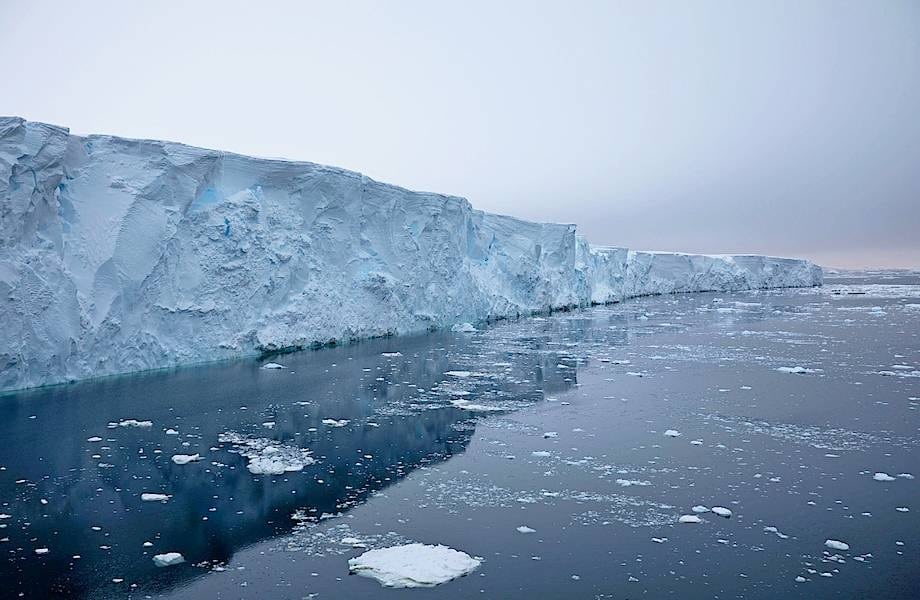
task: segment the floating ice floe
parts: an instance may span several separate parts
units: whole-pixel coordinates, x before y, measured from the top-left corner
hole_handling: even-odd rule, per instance
[[[503,411],[506,409],[499,407],[473,403],[471,401],[463,399],[452,399],[450,402],[453,407],[463,410],[475,412],[482,412]]]
[[[710,510],[715,514],[724,518],[728,518],[732,517],[733,513],[730,509],[724,507],[718,506],[713,506]]]
[[[152,422],[148,420],[141,421],[136,419],[126,419],[116,423],[120,427],[129,427],[146,428],[152,426]]]
[[[278,370],[287,368],[283,365],[278,363],[273,362],[269,362],[262,365],[259,369],[268,370]]]
[[[799,366],[793,367],[780,367],[776,369],[777,371],[789,374],[810,374],[817,373],[821,371],[820,369],[812,369]]]
[[[913,474],[907,473],[901,473],[897,474],[897,477],[900,478],[911,480],[915,478]]]
[[[542,458],[550,457],[551,453],[547,451],[534,451],[530,454],[535,457]]]
[[[617,479],[616,478],[615,483],[623,487],[640,486],[650,486],[652,482],[643,480]]]
[[[167,553],[159,554],[154,556],[153,559],[154,564],[158,567],[165,567],[177,565],[185,562],[183,555],[177,552],[169,552]]]
[[[381,353],[381,356],[389,358],[392,357],[401,357],[403,353],[396,351],[398,352],[385,352]]]
[[[456,324],[451,327],[451,331],[455,332],[464,333],[470,333],[478,331],[473,325],[467,322],[468,323]]]
[[[873,476],[873,480],[883,482],[895,481],[895,477],[893,477],[883,472],[876,472]]]
[[[33,551],[38,555],[48,554],[50,550],[47,548],[37,548]]]
[[[201,455],[197,453],[192,455],[184,454],[176,454],[171,457],[172,462],[178,465],[183,465],[201,460]]]
[[[463,552],[441,545],[426,545],[419,542],[405,545],[370,550],[355,558],[350,559],[348,563],[350,572],[377,580],[383,587],[404,588],[431,587],[442,584],[472,572],[480,565],[481,561]]]
[[[262,475],[280,475],[287,472],[296,472],[316,462],[312,457],[311,451],[265,438],[253,437],[247,437],[235,432],[224,432],[217,437],[219,442],[233,444],[239,454],[249,460],[247,467],[251,474]]]
[[[448,371],[444,373],[444,375],[457,378],[468,378],[473,374],[469,371],[452,370],[454,371]]]
[[[171,495],[159,493],[141,493],[141,500],[145,502],[164,502],[168,501],[171,497]]]
[[[550,438],[556,438],[558,437],[558,433],[553,431],[548,431],[550,432],[544,432],[543,434],[543,438],[549,439]]]
[[[693,513],[700,514],[710,512],[710,508],[703,505],[697,505],[691,508]]]
[[[825,546],[834,550],[843,551],[847,551],[851,547],[846,543],[838,540],[830,539],[825,540]]]
[[[693,524],[698,523],[702,523],[702,519],[696,515],[683,515],[678,518],[679,523]]]
[[[523,525],[516,528],[516,530],[520,533],[524,534],[535,533],[536,530],[531,528]]]
[[[343,427],[347,425],[350,421],[349,419],[327,419],[322,419],[321,423],[328,426],[335,427]]]
[[[665,431],[663,435],[667,437],[670,437],[674,438],[678,437],[682,435],[679,431],[673,429],[669,429]]]
[[[102,438],[98,436],[94,436],[89,438],[85,441],[92,443],[96,443],[102,441]]]

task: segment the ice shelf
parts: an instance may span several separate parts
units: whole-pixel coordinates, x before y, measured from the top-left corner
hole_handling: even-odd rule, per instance
[[[369,337],[422,331],[651,294],[820,285],[822,269],[805,260],[748,255],[697,255],[590,246],[570,224],[535,223],[476,210],[463,198],[413,191],[375,181],[355,172],[310,163],[256,158],[162,141],[72,135],[67,128],[0,116],[0,392],[112,374],[251,355]]]

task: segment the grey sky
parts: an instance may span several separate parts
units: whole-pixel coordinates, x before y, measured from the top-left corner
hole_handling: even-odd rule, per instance
[[[402,186],[465,196],[478,208],[539,220],[574,222],[593,243],[704,252],[746,251],[809,257],[831,266],[920,266],[920,3],[913,0],[756,2],[324,2],[56,2],[5,0],[0,5],[0,49],[8,67],[0,92],[0,113],[68,125],[74,132],[168,139],[262,156],[278,156],[344,166]]]

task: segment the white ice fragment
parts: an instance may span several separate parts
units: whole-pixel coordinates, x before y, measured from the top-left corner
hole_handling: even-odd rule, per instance
[[[141,493],[141,500],[147,502],[164,502],[168,501],[171,497],[171,495],[159,493]]]
[[[679,431],[673,429],[669,429],[664,432],[664,436],[669,437],[675,438],[678,437],[682,435]]]
[[[516,528],[516,530],[520,533],[524,534],[535,533],[536,530],[531,528],[523,525]]]
[[[177,565],[185,562],[183,555],[177,552],[169,552],[167,553],[159,554],[154,556],[153,559],[154,564],[158,567],[165,567]]]
[[[102,438],[98,436],[94,436],[89,438],[85,441],[92,443],[96,443],[102,441]]]
[[[732,517],[733,513],[730,509],[724,507],[718,506],[713,506],[710,511],[721,517],[728,518]]]
[[[830,539],[825,540],[825,546],[834,550],[843,551],[847,551],[851,547],[846,543],[838,540]]]
[[[913,475],[909,473],[900,473],[896,475],[898,476],[896,477],[910,480],[914,479],[914,475]]]
[[[543,432],[543,437],[547,439],[552,438],[556,438],[558,437],[558,433],[554,431]]]
[[[451,331],[455,332],[464,333],[470,333],[478,331],[472,324],[468,323],[462,323],[460,324],[456,324],[451,327]]]
[[[452,371],[448,371],[444,373],[444,375],[457,378],[468,378],[473,374],[469,371],[454,370]]]
[[[393,357],[401,357],[403,353],[396,351],[398,352],[383,352],[382,351],[381,356],[390,358]]]
[[[327,418],[322,420],[322,424],[333,427],[344,427],[351,421],[347,419],[331,419]]]
[[[146,428],[152,426],[152,422],[148,420],[141,421],[134,419],[126,419],[118,422],[118,427],[129,427]]]
[[[49,553],[49,549],[47,548],[37,548],[33,551],[38,555],[41,555]]]
[[[278,363],[273,362],[269,362],[262,365],[259,369],[268,370],[278,370],[287,368],[283,365]]]
[[[793,367],[780,367],[776,369],[777,371],[790,374],[810,374],[820,372],[820,370],[816,369],[812,369],[799,366],[795,366]]]
[[[551,453],[547,451],[532,451],[532,456],[541,458],[550,457]]]
[[[710,512],[709,508],[703,505],[697,505],[691,508],[691,510],[695,513],[700,514],[708,512]]]
[[[873,480],[881,482],[885,482],[894,481],[896,477],[893,477],[883,472],[876,472],[873,476]]]
[[[649,481],[633,479],[616,479],[615,483],[623,487],[640,486],[650,486],[651,482]]]
[[[454,399],[450,401],[452,406],[459,409],[474,412],[495,412],[504,411],[504,408],[474,403],[465,399]]]
[[[176,454],[171,457],[172,462],[178,465],[183,465],[201,460],[201,457],[198,453],[189,455],[187,454]]]
[[[480,565],[481,561],[463,552],[441,545],[426,545],[419,542],[405,545],[371,550],[355,558],[349,560],[349,570],[353,573],[375,579],[384,587],[405,588],[430,587],[441,584],[470,573]]]
[[[679,523],[685,523],[689,524],[694,523],[701,523],[702,519],[696,515],[683,515],[678,518]]]

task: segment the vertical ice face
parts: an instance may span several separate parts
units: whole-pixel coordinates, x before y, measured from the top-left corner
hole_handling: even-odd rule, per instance
[[[474,210],[464,198],[411,191],[371,180],[357,173],[310,163],[258,159],[166,142],[72,135],[64,128],[12,118],[0,119],[0,391],[98,376],[395,333],[405,333],[556,308],[614,301],[643,294],[820,284],[822,271],[806,261],[755,256],[716,257],[593,247],[576,235],[574,225],[535,223]]]

